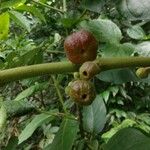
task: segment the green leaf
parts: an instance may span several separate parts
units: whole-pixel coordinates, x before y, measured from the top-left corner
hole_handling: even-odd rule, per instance
[[[0,9],[8,8],[11,7],[22,4],[26,2],[26,0],[7,0],[9,1],[1,2]]]
[[[4,101],[3,104],[6,110],[9,117],[13,116],[17,114],[18,115],[24,113],[24,114],[28,112],[28,113],[32,110],[33,110],[35,106],[30,102],[28,100],[24,99],[23,99],[19,101],[12,101],[14,100],[8,101]]]
[[[34,85],[26,89],[17,95],[17,96],[14,100],[14,101],[18,101],[31,95],[35,92],[36,87],[35,86],[37,85]]]
[[[30,23],[28,19],[22,14],[16,11],[11,11],[13,10],[9,11],[9,13],[14,22],[15,22],[19,25],[25,29],[26,29],[29,33],[31,29],[30,28]]]
[[[7,12],[0,15],[0,40],[6,39],[8,35],[10,22],[9,21],[9,15]]]
[[[127,29],[127,33],[129,36],[130,37],[133,39],[137,39],[137,40],[141,39],[141,40],[145,38],[146,36],[144,31],[140,26],[136,25],[135,26],[131,26],[133,27]]]
[[[103,0],[92,0],[94,1],[88,0],[82,0],[81,4],[81,8],[82,7],[85,9],[87,9],[94,12],[100,13],[102,8],[104,7],[105,1]]]
[[[54,118],[54,116],[50,114],[56,112],[56,110],[54,111],[52,111],[45,113],[40,114],[35,116],[33,120],[29,123],[21,133],[18,138],[19,140],[19,144],[20,144],[29,138],[37,128],[43,124],[44,122],[53,120]]]
[[[120,130],[124,128],[131,127],[133,127],[136,123],[136,122],[130,119],[126,119],[120,124],[114,126],[116,127],[112,127],[109,131],[106,132],[101,136],[103,140],[107,141],[106,142],[115,134]]]
[[[33,6],[28,6],[24,4],[25,5],[21,5],[15,8],[17,10],[22,11],[26,11],[31,13],[36,17],[40,19],[40,21],[46,22],[44,15],[39,11],[40,10]]]
[[[101,73],[97,75],[97,78],[103,81],[108,82],[114,83],[116,84],[120,84],[125,83],[131,81],[139,81],[139,80],[135,74],[131,69],[126,68],[124,69],[115,69],[101,72]]]
[[[103,92],[102,91],[101,95],[105,102],[106,104],[108,100],[109,100],[110,92],[111,91],[107,91],[107,90]]]
[[[148,56],[150,56],[150,43],[148,40],[147,42],[143,42],[139,44],[137,44],[135,52],[137,52],[139,55],[147,57]]]
[[[123,129],[116,133],[108,142],[104,147],[104,150],[149,150],[150,148],[150,138],[146,136],[140,131],[136,129],[132,128],[126,128],[124,129]]]
[[[149,19],[150,13],[150,0],[121,0],[120,5],[118,7],[119,11],[121,14],[123,16],[130,20],[140,20],[138,19],[142,20]]]
[[[14,101],[18,101],[27,97],[28,97],[36,92],[40,90],[42,90],[48,87],[48,84],[46,83],[36,83],[36,84],[26,89],[17,95],[17,96],[14,100]]]
[[[106,45],[102,47],[101,51],[102,51],[101,55],[104,57],[120,57],[127,56],[131,56],[131,53],[132,55],[135,49],[135,46],[133,44],[129,43],[120,44],[118,43],[106,43],[108,44],[104,44]]]
[[[9,140],[7,145],[4,150],[16,150],[18,143],[18,138],[15,136],[11,136],[11,138]]]
[[[88,143],[88,145],[91,149],[92,150],[99,150],[99,144],[98,140],[94,139],[89,142],[91,143]]]
[[[98,41],[102,42],[117,43],[122,39],[122,35],[121,31],[117,25],[110,20],[104,19],[99,19],[95,20],[85,21],[81,22],[80,26],[85,29],[88,30],[93,33],[95,37],[96,37]]]
[[[104,127],[104,126],[106,122],[106,108],[104,103],[102,97],[101,97],[97,95],[96,99],[94,101],[91,105],[87,106],[86,105],[83,109],[83,126],[84,128],[87,132],[96,133],[96,134],[101,132]]]
[[[48,145],[44,150],[71,150],[72,148],[72,146],[77,135],[78,130],[79,126],[78,121],[70,119],[64,119],[60,127],[60,128],[55,137],[52,144]]]
[[[139,120],[144,122],[149,125],[150,125],[150,114],[148,113],[142,113],[144,114],[139,114],[137,117]]]
[[[39,0],[40,2],[45,3],[48,1],[46,0]]]
[[[62,24],[65,28],[70,28],[74,25],[80,22],[82,20],[78,17],[73,17],[75,18],[71,17],[73,18],[63,18],[60,20]]]
[[[5,127],[6,123],[7,116],[7,112],[3,104],[2,103],[0,110],[0,134],[2,132],[4,127]]]

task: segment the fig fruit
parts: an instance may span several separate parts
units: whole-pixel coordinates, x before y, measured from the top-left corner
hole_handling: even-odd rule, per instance
[[[100,68],[96,62],[94,61],[88,61],[84,63],[83,63],[79,70],[80,76],[80,78],[85,80],[89,80],[95,76],[99,71],[100,73]]]
[[[150,67],[146,67],[144,68],[138,68],[136,71],[136,73],[137,77],[142,78],[147,78],[150,72]]]
[[[89,81],[77,79],[78,80],[75,80],[69,83],[69,84],[67,88],[67,93],[70,97],[72,99],[77,103],[81,105],[90,105],[93,101],[95,99],[96,95],[95,89],[93,84]]]
[[[87,61],[91,61],[95,59],[97,55],[98,43],[93,35],[89,32],[84,30],[80,30],[80,31],[75,32],[70,35],[65,39],[64,43],[64,47],[67,57],[72,63],[77,64],[81,64]]]

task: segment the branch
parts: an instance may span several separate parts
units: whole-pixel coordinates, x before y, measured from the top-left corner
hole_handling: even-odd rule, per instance
[[[83,64],[80,68],[80,77],[86,80],[88,80],[92,78],[97,74],[101,72],[106,70],[119,68],[132,67],[146,67],[150,66],[150,57],[114,57],[112,58],[99,58],[94,61],[91,61],[83,63]]]
[[[4,70],[0,71],[0,84],[6,83],[12,81],[28,78],[42,75],[49,74],[61,74],[65,73],[74,72],[78,70],[79,69],[79,65],[76,65],[69,62],[57,62],[55,63],[51,63],[39,64],[27,66],[18,67]]]
[[[40,5],[48,8],[56,11],[61,13],[65,13],[63,11],[59,9],[46,4],[38,1],[32,0],[32,2],[33,2]]]
[[[54,62],[56,63],[51,63],[39,64],[27,66],[20,67],[8,69],[0,71],[0,83],[1,85],[8,82],[22,79],[27,78],[38,76],[46,74],[62,74],[71,72],[75,72],[79,70],[80,65],[76,65],[71,63],[72,62]],[[149,67],[150,65],[150,57],[124,57],[120,58],[115,57],[111,58],[99,58],[94,61],[92,61],[98,65],[98,68],[96,73],[98,73],[101,71],[118,68],[131,67]]]

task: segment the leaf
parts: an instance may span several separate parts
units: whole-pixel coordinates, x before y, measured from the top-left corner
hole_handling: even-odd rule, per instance
[[[121,124],[117,125],[116,126],[111,128],[110,130],[106,132],[101,136],[103,140],[107,141],[106,142],[115,134],[120,130],[124,128],[131,127],[133,127],[136,123],[136,122],[130,119],[125,119]]]
[[[21,133],[18,138],[19,139],[19,143],[17,144],[20,144],[29,138],[37,128],[43,124],[44,122],[53,120],[54,118],[55,117],[50,114],[56,112],[56,109],[54,112],[54,110],[46,113],[44,113],[40,114],[35,116],[33,120],[29,123]]]
[[[149,113],[145,113],[143,114],[139,114],[137,117],[139,120],[144,122],[149,125],[150,125],[150,114]]]
[[[9,15],[6,11],[6,13],[2,13],[0,16],[0,40],[6,39],[8,35],[10,22],[9,21]]]
[[[121,1],[118,7],[120,13],[129,20],[142,20],[149,19],[150,13],[150,0],[121,0]]]
[[[100,13],[102,8],[104,7],[105,1],[103,0],[92,0],[94,1],[88,0],[82,0],[81,4],[81,8],[82,7],[85,9],[87,9],[94,12]]]
[[[129,36],[130,37],[133,39],[135,39],[140,40],[141,38],[141,40],[145,38],[146,36],[144,31],[140,26],[136,25],[135,26],[131,26],[133,27],[127,29],[127,33]]]
[[[40,90],[42,90],[46,88],[47,88],[48,84],[46,83],[36,83],[35,85],[31,86],[23,91],[17,95],[17,96],[14,100],[14,101],[18,101],[27,97],[28,97],[36,92]]]
[[[55,136],[54,140],[53,140],[52,144],[48,145],[44,150],[71,150],[72,148],[72,146],[77,135],[78,130],[79,126],[78,122],[76,120],[70,119],[64,119],[61,125],[59,130]]]
[[[48,1],[46,0],[39,0],[40,2],[45,3]]]
[[[75,25],[81,21],[83,19],[79,19],[81,18],[75,16],[73,19],[73,17],[71,18],[63,18],[60,20],[62,24],[65,28],[70,28],[74,25]]]
[[[4,127],[5,127],[7,116],[7,112],[3,104],[2,104],[0,108],[0,134],[2,132]]]
[[[106,122],[106,108],[104,103],[102,97],[101,97],[97,95],[96,99],[94,101],[91,105],[87,106],[86,105],[83,109],[83,126],[86,131],[92,133],[96,133],[96,134],[101,132]]]
[[[18,143],[18,138],[15,136],[11,136],[11,138],[9,140],[7,145],[4,150],[16,150]]]
[[[150,138],[146,136],[140,131],[136,129],[132,128],[126,128],[124,129],[123,129],[116,133],[108,142],[104,147],[104,150],[149,150],[150,148]]]
[[[101,48],[102,54],[101,52],[102,57],[120,57],[127,56],[131,56],[131,53],[132,55],[135,49],[135,46],[133,44],[129,43],[120,44],[118,43],[108,43],[106,44],[105,45],[105,46]]]
[[[7,0],[9,1],[1,2],[0,9],[5,9],[6,8],[13,7],[13,6],[22,4],[26,2],[26,0]]]
[[[35,107],[32,103],[25,99],[18,101],[12,101],[14,100],[10,101],[4,101],[3,104],[6,110],[9,117],[13,116],[17,114],[18,115],[23,113],[24,114],[28,112],[28,113],[32,110],[34,110],[34,106]]]
[[[46,23],[46,21],[44,15],[39,11],[40,10],[33,6],[28,6],[24,4],[25,5],[21,5],[15,8],[17,10],[22,11],[26,11],[31,13],[36,17],[40,19],[40,21],[42,21]]]
[[[131,69],[125,68],[123,69],[115,69],[101,72],[101,73],[96,76],[97,78],[103,81],[107,82],[111,82],[116,84],[120,84],[125,83],[131,81],[139,81],[139,80],[135,74]]]
[[[93,33],[95,37],[96,37],[98,41],[102,42],[117,43],[122,39],[122,34],[118,26],[110,20],[104,19],[96,19],[98,20],[94,19],[96,20],[85,21],[81,22],[80,26],[85,29],[88,30]]]
[[[148,40],[147,42],[143,42],[139,44],[137,44],[135,52],[137,52],[139,55],[147,57],[148,56],[150,56],[150,43]]]
[[[35,86],[37,85],[34,85],[26,89],[17,95],[17,96],[14,100],[14,101],[18,101],[31,95],[35,92],[35,88],[37,88]]]
[[[91,150],[99,150],[99,143],[97,139],[94,139],[89,142],[91,143],[88,143],[88,146],[91,147]]]
[[[101,95],[105,102],[106,104],[108,100],[109,100],[110,92],[111,91],[107,91],[107,90],[103,92],[102,91]]]
[[[22,14],[16,11],[11,10],[10,12],[9,10],[9,13],[14,22],[15,22],[19,25],[25,29],[26,29],[29,33],[31,29],[30,28],[30,23],[28,19]]]

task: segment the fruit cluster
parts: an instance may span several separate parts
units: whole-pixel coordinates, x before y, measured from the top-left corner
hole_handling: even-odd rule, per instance
[[[93,59],[94,61],[97,55],[98,43],[93,35],[89,32],[84,30],[81,30],[73,33],[67,37],[64,43],[64,47],[67,57],[72,63],[77,64],[83,64],[83,67],[80,68],[80,73],[78,77],[76,78],[79,78],[72,81],[71,81],[66,89],[66,92],[70,97],[72,99],[77,103],[81,105],[90,105],[93,101],[95,99],[96,95],[95,89],[93,83],[89,81],[90,77],[94,75],[92,74],[95,74],[98,66],[97,65],[92,63]]]

